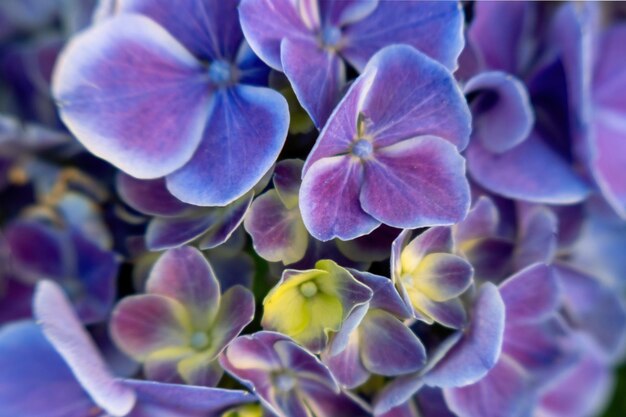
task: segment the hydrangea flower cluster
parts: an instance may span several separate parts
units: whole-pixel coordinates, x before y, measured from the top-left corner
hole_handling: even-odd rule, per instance
[[[626,68],[626,10],[616,4],[572,3],[357,0],[3,0],[0,9],[0,417],[580,417],[623,416],[615,389],[626,383],[614,374],[626,357]]]

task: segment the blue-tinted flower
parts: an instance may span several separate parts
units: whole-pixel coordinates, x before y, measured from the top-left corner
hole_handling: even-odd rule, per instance
[[[87,323],[102,321],[107,317],[113,306],[117,287],[116,282],[119,262],[114,253],[99,246],[80,231],[69,227],[61,228],[40,220],[31,219],[13,221],[4,231],[4,242],[8,265],[4,266],[9,283],[7,287],[1,315],[4,320],[11,319],[25,318],[30,316],[30,301],[34,284],[43,279],[53,280],[64,288],[82,320]]]
[[[151,179],[163,177],[170,192],[182,201],[198,205],[223,206],[242,196],[255,185],[274,163],[286,137],[289,119],[286,101],[279,93],[258,85],[268,75],[245,43],[238,22],[236,1],[196,0],[183,2],[133,0],[119,3],[119,13],[76,36],[66,47],[55,70],[53,89],[63,121],[89,150],[136,178]]]
[[[465,89],[475,119],[472,143],[466,152],[468,170],[475,181],[492,192],[511,198],[543,203],[568,204],[579,202],[588,196],[590,189],[588,182],[580,175],[578,167],[587,157],[586,145],[580,143],[580,124],[577,118],[585,103],[579,96],[584,89],[586,65],[584,54],[586,26],[572,4],[562,6],[546,21],[545,11],[539,3],[518,3],[509,7],[496,3],[483,2],[476,5],[475,18],[468,31],[468,40],[478,57],[480,72],[467,82]],[[533,28],[524,26],[521,22],[528,22]]]
[[[244,0],[240,6],[241,24],[246,37],[252,48],[269,66],[285,73],[291,83],[298,98],[318,127],[324,126],[345,85],[347,64],[362,72],[371,57],[380,49],[393,44],[408,44],[437,60],[451,70],[455,68],[457,58],[463,46],[462,31],[463,14],[457,2],[438,2],[434,1],[402,2],[367,0],[328,1],[324,0],[310,0],[294,2],[287,0]]]
[[[427,226],[453,224],[463,219],[469,207],[469,189],[464,170],[464,161],[458,152],[468,144],[470,126],[469,111],[455,81],[444,67],[409,46],[390,46],[376,54],[339,104],[323,130],[305,164],[300,192],[300,208],[305,225],[312,235],[322,241],[336,237],[347,240],[369,233],[382,223],[399,228],[413,228]]]

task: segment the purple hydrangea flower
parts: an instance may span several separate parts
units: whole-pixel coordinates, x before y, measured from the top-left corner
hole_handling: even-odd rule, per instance
[[[457,2],[438,2],[434,1],[404,2],[369,0],[306,0],[302,1],[276,0],[243,0],[240,9],[241,23],[245,35],[253,50],[272,68],[284,72],[291,83],[300,102],[319,128],[324,125],[345,86],[347,64],[362,72],[368,61],[378,50],[393,44],[408,44],[437,60],[451,70],[455,68],[457,58],[463,46],[462,31],[463,14]]]
[[[458,152],[467,145],[470,127],[469,113],[466,103],[450,73],[441,65],[409,46],[389,46],[376,54],[339,104],[323,130],[304,167],[302,186],[300,190],[300,206],[303,219],[308,230],[316,239],[327,240],[336,237],[347,240],[369,233],[382,223],[399,228],[413,228],[427,226],[452,224],[463,219],[469,208],[469,189],[464,170],[464,161]]]
[[[144,363],[144,371],[149,379],[167,382],[185,382],[189,384],[212,386],[218,384],[223,372],[216,359],[228,344],[254,317],[254,298],[248,290],[240,286],[233,286],[223,294],[220,293],[220,286],[209,264],[199,251],[190,247],[183,247],[165,252],[153,267],[146,285],[146,294],[127,297],[120,302],[113,313],[111,324],[112,336],[120,349],[135,359]]]
[[[134,177],[144,179],[165,178],[166,186],[174,196],[188,203],[207,206],[223,206],[237,199],[250,190],[273,165],[286,138],[289,118],[286,101],[279,93],[258,85],[268,75],[243,40],[234,1],[194,0],[179,4],[165,0],[133,0],[120,2],[117,14],[93,26],[72,39],[62,54],[55,71],[53,89],[63,121],[89,150]]]
[[[341,392],[330,371],[313,355],[287,337],[278,333],[263,331],[249,336],[238,337],[228,346],[220,360],[222,365],[228,372],[248,386],[255,392],[264,406],[279,417],[309,417],[313,415],[321,417],[340,417],[348,415],[355,417],[365,417],[371,414],[347,394]]]

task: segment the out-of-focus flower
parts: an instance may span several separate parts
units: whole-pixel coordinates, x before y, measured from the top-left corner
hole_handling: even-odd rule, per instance
[[[80,231],[70,227],[61,227],[36,219],[19,219],[11,223],[5,228],[3,237],[8,265],[3,266],[8,282],[0,316],[2,321],[30,317],[30,302],[35,284],[42,279],[53,280],[64,288],[82,321],[89,323],[103,321],[109,314],[113,306],[117,287],[116,282],[119,262],[114,253],[99,246]]]
[[[221,364],[228,372],[248,386],[255,392],[265,407],[280,417],[342,417],[348,415],[354,417],[365,417],[371,414],[347,395],[341,392],[331,373],[316,357],[287,337],[278,333],[262,331],[249,336],[238,337],[229,345],[220,359]]]
[[[457,58],[463,46],[462,31],[463,12],[457,3],[429,1],[403,2],[368,0],[330,1],[316,0],[293,2],[286,0],[243,0],[240,9],[241,23],[245,35],[252,48],[269,66],[285,73],[291,83],[298,98],[318,127],[324,126],[345,85],[347,64],[362,72],[371,57],[380,49],[393,44],[408,44],[437,60],[451,70],[455,68]]]
[[[459,153],[468,143],[470,129],[470,117],[467,105],[451,75],[446,68],[409,46],[398,45],[385,48],[373,57],[334,111],[305,163],[300,198],[300,208],[305,225],[312,235],[322,241],[337,237],[345,241],[369,233],[382,223],[395,227],[406,228],[453,224],[463,219],[469,208],[469,188],[464,172],[464,160]]]
[[[224,243],[242,222],[253,198],[253,192],[249,192],[233,202],[223,207],[200,207],[184,203],[173,196],[168,190],[164,179],[142,180],[136,179],[121,172],[117,178],[117,189],[124,202],[134,209],[142,213],[153,217],[149,222],[145,235],[147,249],[157,251],[179,247],[183,245],[197,242],[198,247],[203,250],[213,248]]]
[[[313,352],[318,353],[325,347],[331,332],[338,332],[353,310],[359,306],[367,303],[372,298],[372,290],[354,278],[349,271],[329,260],[320,260],[315,265],[315,269],[302,271],[294,270],[286,270],[277,284],[268,294],[264,300],[264,311],[262,323],[265,329],[278,331],[292,338]]]
[[[428,230],[409,242],[410,231],[406,230],[394,241],[392,248],[391,269],[393,282],[406,303],[412,310],[415,317],[430,324],[436,322],[452,328],[461,328],[465,325],[466,317],[465,310],[459,296],[467,290],[472,283],[473,269],[471,264],[463,258],[454,254],[452,231],[449,227],[435,227]]]
[[[57,416],[140,417],[165,413],[173,417],[184,417],[217,416],[223,411],[235,405],[253,401],[253,397],[247,392],[115,378],[110,372],[91,339],[75,316],[71,306],[60,288],[51,281],[42,281],[38,286],[34,301],[34,309],[38,325],[30,321],[15,322],[0,329],[0,361],[3,371],[0,375],[0,414],[7,415],[37,417]]]
[[[478,2],[475,8],[475,17],[468,31],[468,41],[479,65],[478,73],[466,83],[465,89],[475,121],[472,142],[466,153],[470,176],[482,186],[499,195],[538,203],[567,204],[580,202],[589,195],[591,187],[579,170],[584,158],[579,141],[581,125],[576,120],[584,105],[584,99],[579,96],[584,89],[586,66],[585,48],[587,28],[573,4],[564,4],[553,13],[540,3],[515,3],[512,7],[494,2]]]
[[[248,290],[240,286],[234,286],[224,293],[220,294],[220,285],[209,264],[199,251],[190,247],[183,247],[165,252],[153,267],[146,285],[147,294],[131,296],[124,299],[116,306],[111,322],[111,331],[116,344],[126,353],[144,364],[144,370],[149,379],[166,382],[185,382],[192,385],[212,386],[218,384],[223,372],[216,359],[225,347],[252,320],[254,313],[254,298]]]
[[[63,121],[89,150],[136,178],[149,179],[164,177],[168,190],[183,202],[205,206],[225,206],[250,191],[274,163],[287,135],[289,116],[286,102],[280,93],[259,85],[266,81],[267,71],[244,42],[238,20],[236,1],[192,0],[179,4],[165,0],[133,0],[119,3],[118,13],[74,37],[62,53],[54,73],[53,90]]]
[[[578,354],[576,346],[570,346],[568,330],[559,319],[558,312],[561,294],[554,268],[540,264],[535,264],[519,272],[502,283],[499,289],[505,307],[502,349],[495,364],[482,379],[465,380],[461,368],[473,358],[480,360],[486,351],[475,347],[476,341],[471,333],[467,333],[425,376],[425,384],[444,387],[444,395],[451,410],[460,417],[483,417],[507,415],[517,415],[534,410],[540,392],[574,363]]]

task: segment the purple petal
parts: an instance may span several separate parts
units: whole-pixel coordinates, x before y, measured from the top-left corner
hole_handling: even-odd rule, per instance
[[[223,206],[240,197],[252,188],[264,175],[275,161],[286,139],[289,120],[287,103],[280,93],[263,87],[237,85],[233,87],[218,90],[215,95],[215,105],[214,110],[204,131],[202,141],[190,161],[177,171],[167,176],[167,187],[174,196],[187,203],[205,206]]]
[[[558,307],[561,296],[556,275],[553,268],[544,264],[535,264],[515,274],[500,285],[500,292],[506,308],[506,323],[514,323],[535,322],[543,320],[553,315]]]
[[[591,129],[594,140],[593,149],[595,156],[592,162],[592,172],[603,194],[609,203],[619,215],[626,218],[626,180],[624,180],[623,169],[626,163],[626,145],[623,140],[626,130],[626,123],[624,123],[624,114],[626,114],[626,104],[621,112],[597,111],[595,119]]]
[[[383,310],[374,309],[369,311],[363,320],[359,328],[361,352],[361,358],[366,369],[375,374],[393,376],[415,372],[423,367],[426,360],[426,352],[418,337],[398,319]]]
[[[288,78],[299,101],[318,128],[323,127],[340,96],[340,90],[345,85],[346,71],[344,63],[336,52],[320,48],[317,39],[311,38],[292,39],[288,38],[281,41],[281,61],[284,73]]]
[[[87,149],[136,178],[157,178],[170,173],[184,165],[191,157],[202,139],[202,134],[211,106],[208,78],[199,62],[160,26],[148,18],[136,15],[121,15],[107,20],[75,36],[62,54],[55,70],[53,92],[59,106],[62,119]]]
[[[273,176],[273,183],[278,195],[286,208],[290,209],[296,207],[298,203],[298,196],[301,183],[302,171],[304,163],[301,159],[287,159],[279,162],[276,165]]]
[[[190,312],[196,330],[205,329],[213,320],[217,312],[220,296],[220,286],[211,266],[201,252],[191,247],[182,247],[167,251],[160,257],[153,267],[146,285],[146,291],[150,294],[154,294],[169,297],[179,302]]]
[[[75,257],[75,269],[68,269],[76,278],[61,282],[68,294],[76,310],[77,314],[83,323],[92,323],[106,320],[113,306],[116,296],[119,262],[114,253],[103,249],[82,235],[72,231],[70,237],[74,245]]]
[[[366,131],[374,138],[375,147],[384,147],[411,138],[427,135],[437,136],[448,141],[461,150],[467,146],[470,132],[471,116],[464,97],[460,91],[456,82],[451,75],[444,67],[407,45],[393,45],[385,48],[376,54],[368,63],[362,78],[373,77],[372,84],[359,109],[363,114],[370,125]]]
[[[557,239],[559,226],[557,217],[551,210],[544,207],[539,207],[534,209],[523,219],[519,239],[516,250],[515,257],[515,270],[520,270],[530,265],[538,262],[549,263],[553,260],[557,249]]]
[[[465,84],[464,91],[469,100],[473,115],[473,140],[480,140],[483,146],[490,152],[499,153],[509,150],[517,145],[527,138],[534,123],[534,115],[526,88],[521,81],[506,73],[493,71],[495,72],[483,72],[472,78]]]
[[[319,2],[320,14],[324,23],[329,26],[339,27],[360,21],[365,18],[375,10],[378,5],[378,0],[333,0],[329,1],[323,1]]]
[[[94,401],[101,407],[114,416],[126,415],[134,406],[136,399],[135,393],[121,384],[113,378],[91,339],[75,315],[67,299],[60,288],[52,282],[44,280],[39,283],[36,290],[34,301],[34,307],[35,315],[45,335],[69,366],[76,378]]]
[[[374,415],[379,416],[383,415],[393,409],[407,403],[410,399],[424,384],[422,376],[418,373],[397,377],[388,384],[379,392],[374,401]]]
[[[197,239],[219,222],[219,208],[207,208],[198,210],[180,217],[159,217],[152,219],[147,228],[145,238],[147,248],[152,251],[158,251],[180,247]]]
[[[428,373],[425,377],[427,384],[442,387],[464,386],[480,380],[494,367],[500,356],[505,324],[505,307],[497,288],[492,283],[486,283],[481,286],[475,302],[469,326],[463,332],[463,336]]]
[[[461,257],[455,255],[444,253],[434,253],[426,256],[422,261],[419,268],[420,274],[417,284],[420,290],[432,300],[439,302],[446,301],[459,296],[469,288],[472,283],[473,273],[472,265],[468,261]]]
[[[323,417],[337,417],[341,416],[360,417],[370,417],[371,413],[366,404],[355,395],[350,395],[346,392],[342,392],[338,394],[324,386],[319,384],[312,384],[307,381],[306,386],[302,389],[306,391],[307,396],[305,400],[313,415]]]
[[[610,398],[614,387],[614,378],[609,368],[602,361],[595,351],[591,350],[585,352],[575,366],[570,369],[542,395],[539,407],[543,415],[554,417],[584,417],[594,415],[599,415]]]
[[[525,62],[519,62],[521,58],[525,58],[519,53],[521,49],[520,45],[524,40],[525,23],[534,17],[529,13],[536,5],[519,2],[508,4],[497,2],[481,2],[476,4],[475,11],[475,16],[468,33],[468,37],[482,54],[488,68],[495,69],[515,74],[524,69]],[[493,41],[498,38],[498,42]]]
[[[626,306],[618,293],[598,280],[573,268],[560,264],[556,269],[556,274],[563,292],[565,309],[576,327],[588,332],[599,345],[601,349],[611,360],[622,357],[626,347]]]
[[[303,258],[309,243],[308,233],[303,223],[297,206],[291,209],[286,208],[277,190],[271,190],[255,199],[244,221],[244,227],[252,238],[255,251],[263,258],[272,262],[278,262],[282,261],[285,265],[296,262]]]
[[[199,249],[203,250],[215,248],[225,243],[233,234],[243,222],[246,214],[251,206],[254,196],[252,191],[251,191],[227,206],[223,207],[217,208],[219,221],[203,235],[202,235],[198,244]]]
[[[470,205],[469,187],[465,174],[465,162],[454,146],[438,138],[425,136],[420,138],[409,139],[375,151],[373,159],[365,164],[363,184],[360,199],[363,210],[381,222],[395,227],[410,228],[439,225],[447,225],[457,223],[466,216]]]
[[[174,216],[179,215],[191,207],[172,196],[167,189],[163,178],[151,180],[139,180],[121,172],[119,172],[117,177],[116,186],[118,192],[124,202],[134,209],[142,213],[155,216]]]
[[[202,416],[218,414],[234,406],[254,401],[254,396],[247,392],[242,391],[173,384],[167,384],[148,381],[132,380],[125,380],[124,384],[136,392],[138,399],[138,405],[128,417],[149,417],[165,415],[170,416]]]
[[[369,304],[370,308],[375,309],[380,309],[388,312],[399,318],[404,319],[409,318],[413,315],[407,308],[394,286],[392,281],[389,278],[353,269],[348,270],[357,280],[366,285],[372,290],[373,296]]]
[[[352,158],[347,156],[320,159],[313,164],[304,176],[300,193],[300,209],[305,226],[314,237],[320,240],[327,241],[335,237],[345,240],[349,240],[368,233],[375,229],[380,223],[363,211],[358,199],[363,175],[362,165]]]
[[[495,193],[506,197],[539,203],[560,204],[568,204],[578,202],[585,198],[589,192],[589,188],[575,173],[562,156],[558,154],[544,143],[537,133],[533,132],[524,142],[510,150],[500,154],[492,153],[483,148],[481,144],[474,141],[467,151],[468,168],[471,175],[480,185]]]
[[[325,387],[332,392],[339,393],[340,389],[329,370],[317,357],[307,350],[291,340],[283,340],[275,342],[274,349],[280,359],[284,369],[289,369],[296,373],[297,377],[302,380],[312,381]]]
[[[234,286],[224,293],[220,301],[219,309],[212,328],[211,327],[212,343],[211,347],[212,355],[216,357],[254,318],[255,306],[254,296],[250,291],[241,286]]]
[[[16,278],[26,282],[33,283],[40,279],[47,278],[59,279],[64,278],[68,261],[64,253],[67,248],[67,243],[58,232],[42,223],[31,221],[18,221],[10,224],[5,230],[4,237],[4,244],[9,254],[11,267],[15,269]]]
[[[474,204],[468,214],[464,221],[454,226],[454,234],[456,242],[461,245],[465,242],[479,238],[495,236],[499,221],[499,215],[498,208],[490,197],[481,196]]]
[[[233,61],[243,39],[243,35],[239,26],[237,11],[237,3],[232,1],[212,0],[189,0],[178,5],[168,0],[124,0],[118,7],[119,12],[139,13],[148,16],[163,27],[197,57],[206,60],[226,59],[225,60]]]
[[[444,390],[444,395],[449,408],[459,417],[493,417],[529,415],[534,403],[533,398],[529,391],[529,382],[523,369],[511,361],[505,359],[500,361],[485,378],[472,385],[456,388],[451,388]]]
[[[6,325],[0,329],[0,376],[0,416],[57,417],[62,409],[64,416],[77,415],[88,415],[95,405],[82,388],[62,358],[44,336],[39,327],[34,322],[23,321]]]
[[[349,43],[342,51],[350,62],[358,69],[364,68],[369,59],[379,50],[391,44],[408,44],[412,46],[451,69],[455,69],[457,59],[464,45],[463,34],[463,13],[459,5],[454,2],[443,2],[431,1],[407,2],[379,1],[375,10],[363,19],[346,28],[345,35]]]
[[[322,354],[322,360],[329,368],[334,376],[341,385],[349,389],[357,387],[366,382],[371,375],[361,362],[359,337],[357,332],[352,332],[349,336],[342,351],[333,356]]]
[[[512,260],[516,246],[514,242],[508,239],[502,238],[483,238],[469,242],[460,249],[464,257],[469,260],[475,271],[475,276],[481,279],[494,282],[499,282],[510,274],[513,268]]]
[[[437,302],[432,300],[425,295],[419,292],[415,292],[411,294],[411,298],[420,308],[419,310],[415,309],[415,317],[429,324],[436,322],[450,328],[457,329],[464,327],[467,321],[467,315],[464,307],[460,299],[455,298],[441,302]]]
[[[298,12],[290,0],[242,0],[239,8],[240,20],[243,32],[251,47],[259,57],[265,61],[268,65],[277,70],[282,70],[280,49],[281,41],[285,38],[299,38],[312,37]]]
[[[145,360],[151,354],[161,349],[173,347],[183,347],[187,346],[192,329],[186,327],[187,313],[184,306],[174,299],[159,295],[146,294],[127,297],[118,303],[112,315],[110,325],[112,336],[118,347],[130,356],[139,361]]]

